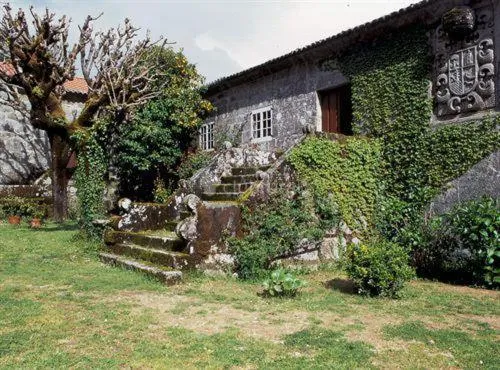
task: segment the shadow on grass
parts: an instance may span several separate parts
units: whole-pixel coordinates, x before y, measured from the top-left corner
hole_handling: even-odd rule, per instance
[[[48,222],[41,227],[42,228],[37,229],[33,229],[34,231],[39,232],[44,232],[63,231],[78,231],[79,227],[77,223],[75,222],[70,222],[58,223],[52,222]]]
[[[324,285],[326,288],[338,291],[345,294],[355,295],[356,291],[354,283],[350,280],[344,279],[335,279],[324,282]]]

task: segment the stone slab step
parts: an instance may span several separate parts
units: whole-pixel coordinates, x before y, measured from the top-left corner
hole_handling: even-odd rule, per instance
[[[191,267],[191,256],[185,253],[169,251],[158,249],[144,247],[132,244],[113,244],[107,246],[106,250],[114,254],[118,255],[131,257],[135,259],[149,262],[155,265],[167,267],[180,270]]]
[[[182,271],[177,271],[167,270],[152,266],[147,265],[135,260],[129,259],[110,253],[100,253],[99,256],[102,262],[108,264],[140,272],[157,279],[167,285],[173,285],[181,282],[182,278]]]
[[[223,193],[203,193],[201,197],[203,199],[201,200],[210,201],[222,202],[227,201],[234,201],[236,200],[240,197],[241,193],[237,193],[231,192],[232,193],[225,192]]]
[[[165,225],[165,230],[171,232],[175,232],[175,230],[179,222],[177,221],[167,221]]]
[[[232,175],[236,176],[241,175],[249,175],[256,174],[257,171],[266,171],[271,167],[269,166],[263,166],[259,167],[235,167],[231,169]]]
[[[259,169],[255,167],[235,167],[231,169],[231,171],[232,175],[236,176],[241,175],[251,175],[256,173]]]
[[[248,183],[236,184],[235,183],[231,184],[218,184],[214,185],[214,189],[216,193],[233,193],[231,192],[239,193],[243,193],[253,185],[252,181]]]
[[[253,182],[258,180],[257,176],[254,174],[250,175],[245,175],[229,176],[225,176],[221,177],[221,183],[226,184],[240,184]]]
[[[112,230],[107,230],[104,236],[104,240],[106,244],[120,244],[127,243],[147,247],[171,251],[182,251],[185,247],[185,242],[172,232],[166,232],[165,235],[150,234],[139,232],[118,231]]]

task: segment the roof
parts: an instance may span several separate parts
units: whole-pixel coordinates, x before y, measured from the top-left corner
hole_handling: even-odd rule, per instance
[[[80,94],[84,95],[88,93],[88,85],[83,77],[76,77],[71,80],[67,80],[63,85],[65,89],[66,93],[73,93]],[[10,63],[6,62],[0,62],[0,71],[10,76],[14,75],[15,71],[13,67]]]
[[[87,83],[83,77],[75,77],[74,79],[66,81],[64,84],[64,89],[65,87],[66,92],[76,93],[83,94],[87,94],[89,88]]]
[[[401,16],[408,15],[419,10],[443,1],[444,0],[424,0],[417,3],[374,20],[356,27],[343,31],[333,36],[318,41],[296,50],[253,67],[231,75],[216,80],[206,85],[207,90],[205,94],[210,94],[219,92],[227,88],[253,80],[264,75],[270,74],[279,69],[290,65],[296,59],[302,59],[312,54],[319,55],[325,51],[331,55],[339,52],[356,42],[362,40],[363,35],[377,30],[393,21],[398,20]],[[400,26],[416,20],[411,18],[396,22]]]

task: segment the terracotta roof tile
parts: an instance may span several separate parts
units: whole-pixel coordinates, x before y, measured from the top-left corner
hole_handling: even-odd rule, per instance
[[[64,83],[64,87],[67,92],[86,94],[88,93],[88,86],[84,78],[82,77],[76,77],[72,80],[69,80]]]

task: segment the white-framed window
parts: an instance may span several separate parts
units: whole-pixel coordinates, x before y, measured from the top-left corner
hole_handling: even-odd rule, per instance
[[[267,107],[252,111],[251,116],[252,138],[253,141],[262,141],[269,140],[272,136],[272,124],[273,118],[272,111],[272,107]]]
[[[200,149],[205,150],[210,150],[214,149],[214,122],[209,122],[204,124],[200,127],[199,134],[199,145]]]

